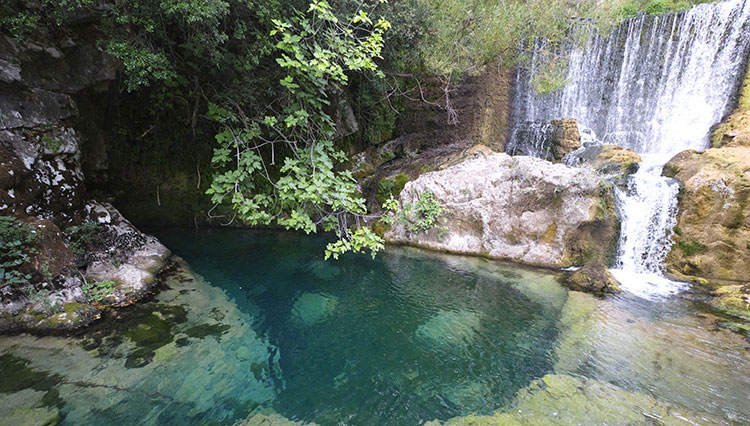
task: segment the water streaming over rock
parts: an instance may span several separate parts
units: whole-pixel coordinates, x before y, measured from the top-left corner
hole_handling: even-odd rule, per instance
[[[538,97],[531,86],[536,70],[534,65],[528,71],[519,73],[516,85],[517,100],[513,112],[517,129],[528,128],[528,124],[563,118],[575,118],[599,137],[601,143],[616,145],[634,150],[644,157],[644,162],[626,188],[618,193],[623,222],[619,254],[615,272],[629,290],[646,296],[673,292],[678,286],[663,278],[663,261],[670,248],[672,230],[675,224],[677,183],[661,176],[663,165],[674,155],[683,150],[707,148],[710,131],[732,107],[750,49],[750,0],[728,0],[722,2],[702,4],[684,12],[659,16],[642,15],[624,22],[606,36],[594,35],[586,46],[571,51],[566,88],[548,95]],[[508,148],[512,152],[544,156],[544,152],[534,152],[534,146],[542,146],[538,141],[526,142],[523,131],[515,131]]]

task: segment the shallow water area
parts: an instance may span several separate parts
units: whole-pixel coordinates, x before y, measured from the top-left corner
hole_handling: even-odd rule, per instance
[[[551,420],[546,394],[559,387],[578,403],[559,409],[561,422],[595,414],[587,404],[612,404],[611,413],[629,413],[637,424],[647,424],[648,415],[671,416],[675,413],[703,424],[750,424],[750,377],[750,344],[737,335],[716,329],[699,306],[674,296],[649,301],[630,294],[604,301],[560,287],[553,273],[479,259],[392,248],[374,260],[366,256],[347,256],[337,262],[321,260],[326,239],[286,233],[224,230],[156,232],[175,253],[185,259],[165,275],[161,291],[149,300],[111,313],[87,330],[67,336],[36,337],[28,334],[0,337],[0,364],[5,384],[0,386],[0,410],[23,418],[58,416],[62,425],[135,424],[140,425],[231,424],[254,414],[253,420],[282,419],[325,425],[412,425],[435,419],[458,421],[467,415],[511,415],[514,406]]]

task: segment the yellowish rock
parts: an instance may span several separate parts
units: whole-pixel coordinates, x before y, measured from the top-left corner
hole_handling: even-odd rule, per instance
[[[665,167],[664,174],[678,179],[683,186],[679,201],[678,223],[675,229],[674,244],[665,261],[669,272],[678,276],[703,278],[713,282],[729,281],[742,282],[750,279],[750,177],[750,148],[740,147],[727,147],[707,150],[702,153],[695,151],[685,151],[675,156]]]

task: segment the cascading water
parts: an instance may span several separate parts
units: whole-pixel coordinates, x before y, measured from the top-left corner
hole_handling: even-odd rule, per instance
[[[644,160],[638,172],[630,178],[626,189],[617,191],[623,222],[618,261],[613,271],[628,291],[646,296],[675,292],[679,285],[664,278],[663,260],[670,250],[672,231],[676,222],[678,183],[661,175],[663,167],[677,152],[689,149],[701,150],[707,147],[710,130],[729,110],[741,80],[750,48],[750,0],[728,0],[722,2],[702,4],[684,12],[659,16],[642,15],[624,22],[607,36],[593,35],[587,45],[571,52],[567,87],[550,95],[537,96],[532,87],[535,70],[519,73],[516,85],[517,96],[514,114],[516,126],[562,118],[574,118],[598,135],[602,143],[629,148],[641,154]],[[522,138],[523,132],[516,131],[507,151],[544,156]]]

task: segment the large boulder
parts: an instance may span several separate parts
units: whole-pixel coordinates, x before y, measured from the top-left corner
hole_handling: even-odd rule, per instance
[[[153,286],[156,274],[165,266],[169,251],[155,239],[139,232],[110,205],[91,200],[84,183],[82,143],[85,139],[81,123],[92,122],[90,115],[84,118],[77,101],[103,95],[116,77],[117,60],[97,48],[93,35],[97,31],[92,20],[53,36],[41,30],[22,41],[0,33],[0,82],[3,94],[0,98],[0,216],[12,216],[14,221],[5,221],[0,233],[6,235],[23,223],[34,237],[24,244],[25,255],[21,263],[10,268],[22,278],[0,281],[0,332],[15,329],[67,329],[83,325],[97,318],[102,306],[125,305],[142,296]]]
[[[577,291],[581,291],[599,295],[620,293],[619,283],[605,265],[600,262],[595,260],[586,264],[585,266],[571,274],[564,282],[570,289]]]
[[[677,155],[665,166],[664,174],[679,180],[682,186],[679,201],[679,210],[672,249],[665,261],[669,272],[679,276],[697,277],[711,280],[750,281],[750,215],[747,210],[750,205],[750,148],[738,147],[727,147],[718,149],[709,149],[704,152],[686,151]]]
[[[619,225],[615,212],[613,188],[589,168],[574,168],[531,157],[511,157],[503,153],[470,159],[444,170],[424,174],[407,184],[399,196],[403,208],[411,207],[412,214],[418,214],[417,203],[429,190],[442,205],[443,211],[438,224],[426,232],[420,231],[407,220],[396,221],[393,228],[385,234],[386,241],[450,252],[477,255],[548,267],[566,267],[583,264],[595,259],[608,263],[616,247]]]

